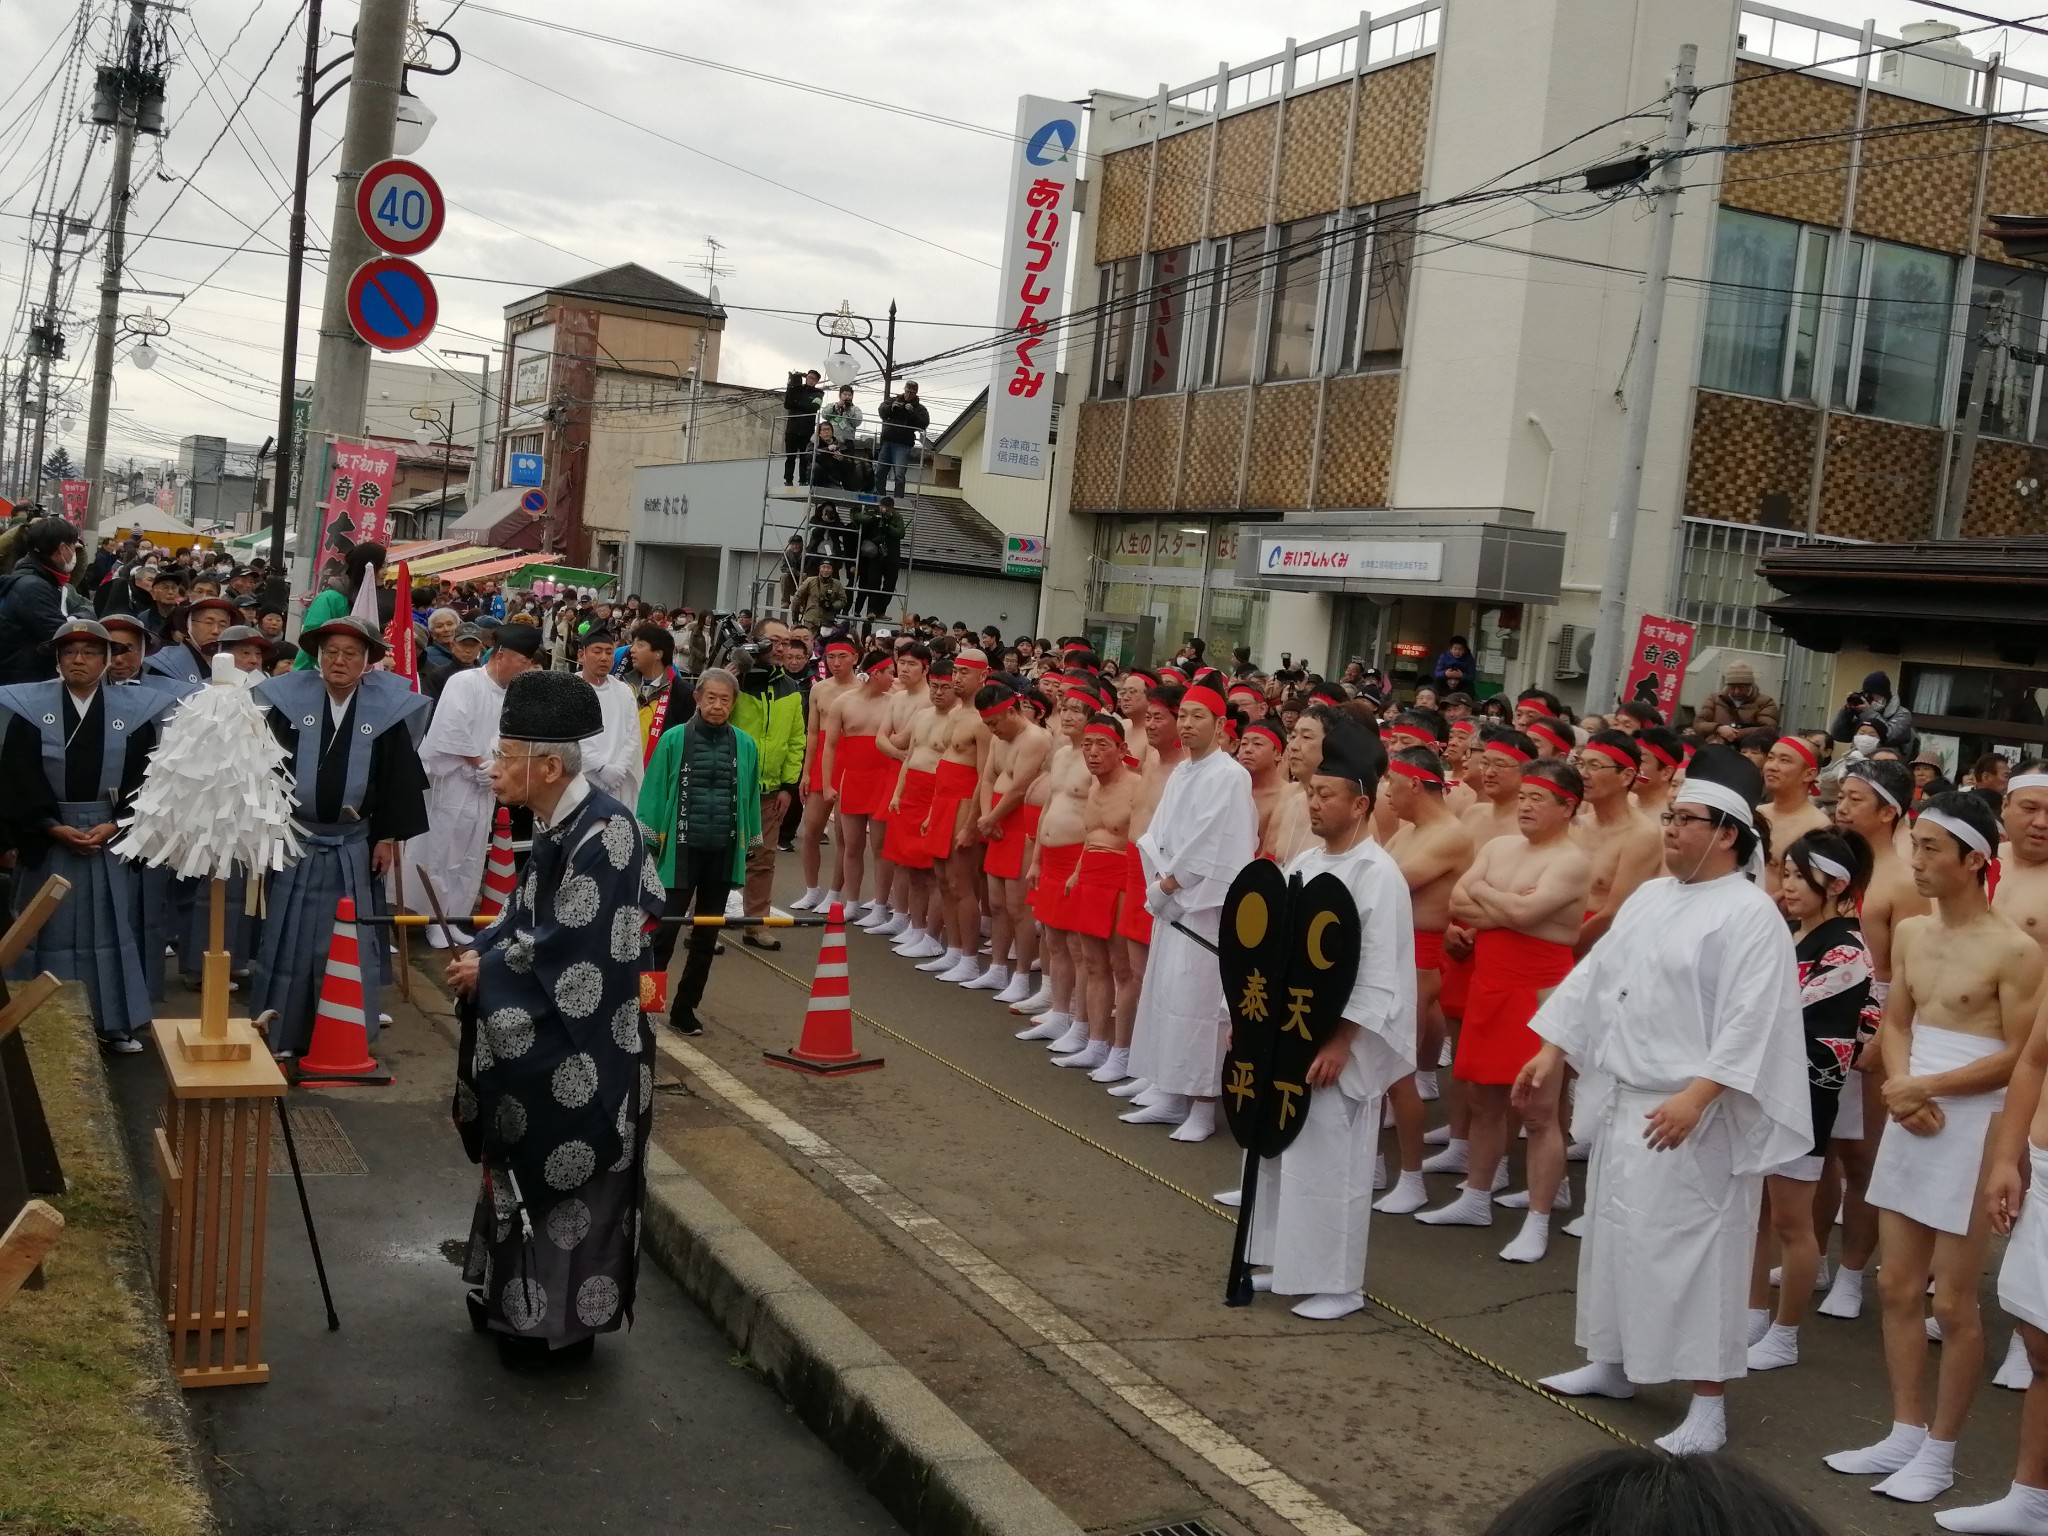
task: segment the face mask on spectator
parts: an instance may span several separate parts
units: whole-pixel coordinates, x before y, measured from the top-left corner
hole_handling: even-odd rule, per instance
[[[1856,751],[1866,757],[1873,753],[1878,747],[1880,743],[1880,737],[1874,733],[1866,732],[1858,732],[1854,738],[1853,744]]]

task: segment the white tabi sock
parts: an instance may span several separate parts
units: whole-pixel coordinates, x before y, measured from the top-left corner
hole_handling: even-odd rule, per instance
[[[987,969],[961,984],[968,990],[980,990],[1000,993],[1011,985],[1011,975],[1008,966],[991,965]]]
[[[816,905],[815,910],[828,914],[834,905],[845,906],[845,898],[842,892],[836,891],[828,891]]]
[[[918,964],[915,969],[929,973],[942,973],[959,965],[964,956],[960,950],[945,946],[930,958]]]
[[[1428,1199],[1426,1184],[1420,1171],[1402,1171],[1390,1191],[1374,1203],[1373,1210],[1385,1214],[1411,1214],[1425,1206]]]
[[[1765,1371],[1797,1365],[1799,1358],[1799,1326],[1772,1323],[1763,1337],[1751,1345],[1746,1358],[1749,1371]]]
[[[1424,1102],[1433,1102],[1439,1099],[1441,1093],[1437,1069],[1416,1071],[1415,1078],[1418,1097]]]
[[[1863,1269],[1844,1266],[1838,1269],[1826,1296],[1816,1309],[1822,1316],[1846,1319],[1859,1318],[1863,1304],[1865,1275]]]
[[[1346,1293],[1321,1293],[1306,1298],[1291,1309],[1294,1315],[1313,1320],[1334,1321],[1364,1308],[1364,1299],[1360,1291]]]
[[[1523,1227],[1515,1239],[1500,1251],[1499,1257],[1505,1261],[1519,1263],[1535,1263],[1546,1255],[1549,1240],[1550,1216],[1546,1213],[1532,1212],[1525,1215]]]
[[[1830,1262],[1824,1256],[1817,1266],[1813,1289],[1817,1293],[1824,1293],[1829,1287],[1833,1272]],[[1769,1271],[1768,1282],[1772,1288],[1781,1288],[1783,1281],[1783,1271],[1781,1267],[1774,1267]]]
[[[1684,1422],[1654,1443],[1674,1456],[1711,1454],[1722,1449],[1727,1441],[1725,1398],[1721,1395],[1706,1395],[1695,1393]]]
[[[1566,1224],[1561,1228],[1564,1235],[1577,1239],[1584,1238],[1588,1217],[1582,1214]]]
[[[808,911],[818,906],[824,890],[818,887],[809,887],[795,900],[790,903],[790,910],[795,911]]]
[[[1240,1208],[1242,1201],[1242,1192],[1239,1188],[1217,1193],[1212,1198],[1216,1204],[1230,1208]]]
[[[1416,1212],[1415,1219],[1425,1224],[1487,1227],[1492,1225],[1493,1215],[1488,1191],[1460,1185],[1456,1199],[1443,1206]]]
[[[894,912],[889,921],[873,931],[876,936],[893,939],[904,935],[911,931],[911,920],[908,912]]]
[[[1076,1053],[1055,1057],[1053,1063],[1057,1067],[1078,1069],[1091,1071],[1106,1062],[1110,1048],[1106,1040],[1090,1040]]]
[[[1561,1396],[1601,1396],[1618,1399],[1626,1399],[1634,1397],[1637,1389],[1628,1380],[1621,1365],[1613,1362],[1589,1362],[1586,1366],[1539,1380],[1538,1385]]]
[[[1092,1081],[1105,1084],[1121,1082],[1128,1077],[1128,1058],[1129,1052],[1127,1047],[1109,1047],[1101,1063],[1089,1074]]]
[[[2048,1536],[2048,1489],[2032,1487],[2014,1482],[2004,1497],[1992,1503],[1943,1511],[1933,1516],[1938,1526],[1953,1532],[1974,1533],[1978,1536]]]
[[[1930,1315],[1924,1319],[1924,1327],[1927,1340],[1932,1343],[1943,1343],[1943,1336],[1942,1325],[1937,1317]]]
[[[1441,1044],[1436,1065],[1439,1069],[1450,1068],[1454,1062],[1455,1047],[1453,1041],[1447,1036]]]
[[[1048,1050],[1055,1055],[1062,1055],[1081,1050],[1089,1040],[1089,1025],[1076,1017],[1059,1037],[1048,1045]]]
[[[1216,1100],[1198,1100],[1191,1100],[1185,1118],[1169,1138],[1179,1142],[1192,1143],[1208,1140],[1216,1132]]]
[[[1467,1155],[1468,1143],[1461,1139],[1448,1139],[1442,1150],[1427,1157],[1422,1164],[1422,1171],[1432,1173],[1465,1173],[1467,1169]]]
[[[1929,1503],[1953,1486],[1955,1441],[1938,1441],[1929,1436],[1905,1466],[1873,1487],[1873,1491],[1902,1502]]]
[[[1122,1122],[1135,1125],[1164,1124],[1177,1125],[1187,1117],[1189,1100],[1184,1096],[1176,1094],[1163,1094],[1154,1102],[1127,1112],[1118,1117]]]
[[[1765,1336],[1772,1325],[1772,1311],[1767,1308],[1749,1308],[1746,1312],[1746,1346],[1753,1346]]]
[[[1907,1465],[1928,1437],[1926,1427],[1895,1422],[1886,1438],[1869,1446],[1826,1455],[1823,1459],[1827,1466],[1841,1473],[1863,1476],[1893,1473]]]
[[[994,1000],[1000,1004],[1009,1005],[1020,1003],[1033,994],[1034,984],[1028,972],[1024,972],[1014,976],[1003,990],[999,992]]]
[[[1273,1288],[1273,1276],[1271,1271],[1254,1272],[1251,1277],[1252,1289],[1258,1293],[1270,1293]]]
[[[1040,982],[1036,990],[1024,1000],[1011,1005],[1011,1012],[1021,1015],[1038,1013],[1050,1008],[1053,997],[1052,982],[1048,979]]]
[[[961,958],[952,968],[933,973],[938,980],[958,985],[970,983],[980,976],[983,967],[977,955],[963,953]]]
[[[906,926],[895,938],[892,944],[894,952],[903,956],[914,949],[919,949],[928,942],[929,936],[920,928]]]
[[[1152,1088],[1150,1080],[1136,1077],[1132,1077],[1107,1089],[1111,1096],[1123,1099],[1136,1100]]]
[[[878,901],[871,905],[869,910],[856,925],[860,929],[871,934],[877,933],[892,922],[896,914],[882,902]]]
[[[2034,1375],[2022,1337],[2015,1331],[2011,1338],[2005,1357],[1993,1377],[1994,1386],[2025,1392],[2032,1383]]]
[[[1451,1127],[1447,1124],[1427,1130],[1423,1137],[1424,1144],[1439,1147],[1447,1145],[1451,1139]]]
[[[1071,1015],[1061,1012],[1048,1011],[1039,1017],[1038,1021],[1026,1029],[1016,1032],[1015,1037],[1020,1040],[1055,1040],[1065,1035],[1072,1022]]]
[[[1531,1202],[1530,1192],[1525,1189],[1496,1194],[1494,1198],[1496,1206],[1506,1209],[1528,1210]],[[1569,1210],[1572,1205],[1571,1183],[1567,1178],[1561,1181],[1552,1204],[1552,1212]]]
[[[1494,1176],[1491,1182],[1489,1192],[1496,1195],[1507,1187],[1509,1180],[1509,1173],[1507,1160],[1504,1156],[1496,1164]]]

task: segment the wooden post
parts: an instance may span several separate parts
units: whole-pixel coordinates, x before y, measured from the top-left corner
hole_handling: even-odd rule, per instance
[[[41,1200],[33,1200],[23,1207],[0,1237],[0,1310],[4,1310],[14,1295],[38,1269],[52,1247],[56,1244],[65,1224],[61,1213]]]
[[[69,894],[70,883],[60,876],[52,875],[44,883],[35,896],[0,937],[0,971],[10,967],[24,952],[59,904]]]
[[[200,1019],[175,1021],[174,1037],[178,1050],[189,1061],[248,1061],[252,1049],[247,1030],[231,1034],[228,1016],[231,960],[226,948],[225,930],[226,879],[217,876],[210,881],[208,947],[202,962],[202,987]]]

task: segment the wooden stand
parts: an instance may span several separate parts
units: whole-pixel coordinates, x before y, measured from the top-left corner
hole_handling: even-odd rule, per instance
[[[209,946],[202,963],[201,1018],[177,1021],[176,1044],[183,1059],[190,1062],[248,1061],[252,1053],[251,1040],[229,1033],[228,1016],[231,959],[225,945],[225,879],[214,878],[210,883]]]
[[[158,1292],[169,1331],[172,1370],[183,1388],[267,1382],[270,1370],[260,1360],[271,1103],[287,1090],[282,1074],[249,1021],[222,1017],[220,1042],[241,1047],[240,1058],[190,1059],[182,1049],[187,1029],[196,1023],[205,1042],[204,1021],[157,1021],[153,1027],[170,1087],[164,1126],[156,1132],[156,1158],[163,1203],[159,1229]],[[220,886],[216,881],[214,915],[216,950],[220,931]]]

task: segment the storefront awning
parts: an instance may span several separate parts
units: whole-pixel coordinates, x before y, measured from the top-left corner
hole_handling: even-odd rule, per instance
[[[561,585],[579,588],[601,588],[615,585],[617,578],[610,573],[565,565],[537,563],[528,565],[515,572],[506,579],[506,585],[519,588],[529,587],[540,581],[551,581]]]
[[[531,561],[531,555],[523,553],[501,554],[495,558],[485,559],[473,564],[461,565],[438,572],[435,579],[457,583],[489,579],[518,570]]]
[[[1777,629],[1807,649],[1826,652],[1858,648],[1905,656],[1930,644],[1976,643],[2016,664],[2033,665],[2035,655],[2048,652],[2048,537],[1847,545],[1784,545],[1763,554],[1757,572],[1783,595],[1758,606]]]
[[[1236,585],[1255,589],[1457,599],[1489,603],[1555,603],[1560,596],[1565,545],[1564,533],[1535,527],[1532,513],[1510,508],[1373,511],[1306,515],[1272,523],[1245,523],[1240,529]]]
[[[416,582],[423,577],[447,578],[452,571],[463,566],[512,555],[517,552],[495,547],[474,547],[465,542],[462,546],[422,558],[414,559],[410,562],[410,575]],[[519,556],[523,560],[532,556]]]

